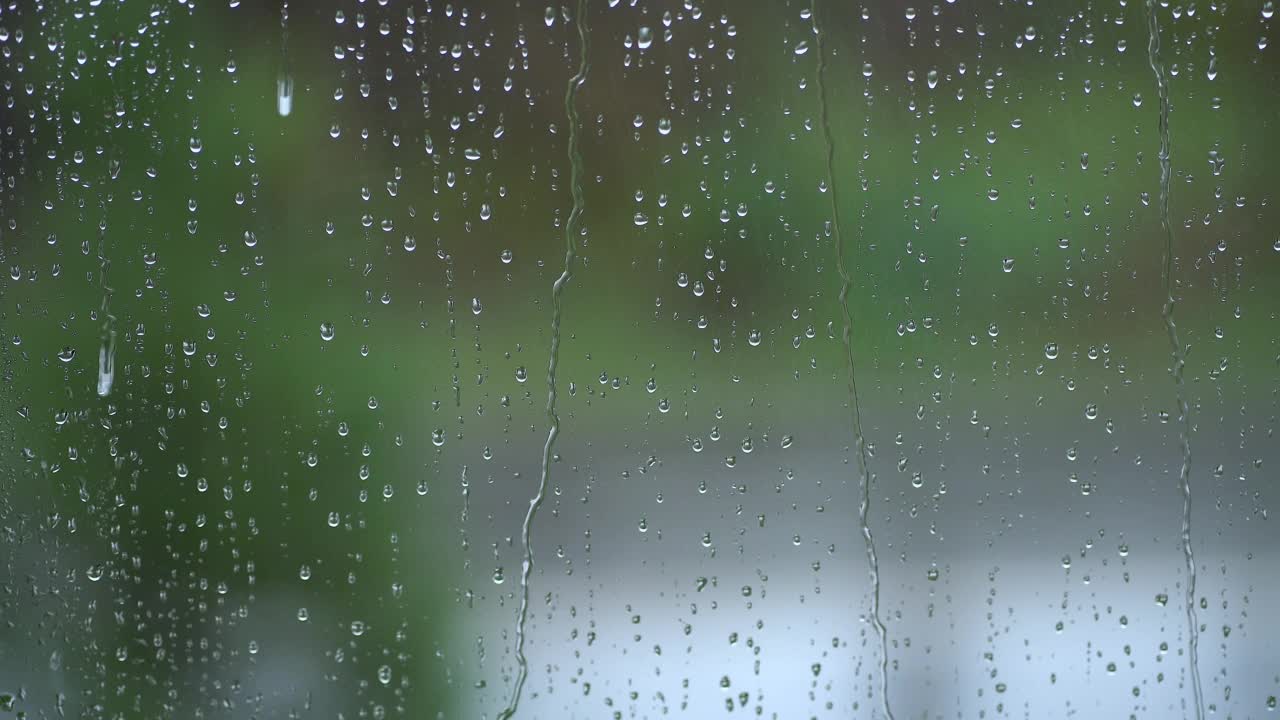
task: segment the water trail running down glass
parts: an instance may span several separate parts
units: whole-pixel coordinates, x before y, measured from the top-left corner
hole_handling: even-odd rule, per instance
[[[1159,211],[1165,238],[1162,268],[1162,287],[1165,295],[1162,308],[1162,314],[1172,353],[1177,410],[1180,416],[1179,439],[1182,455],[1180,478],[1183,501],[1182,530],[1182,546],[1187,575],[1185,603],[1189,637],[1188,645],[1189,655],[1188,660],[1195,707],[1195,719],[1203,720],[1204,714],[1201,684],[1198,668],[1198,621],[1195,608],[1196,570],[1191,538],[1191,507],[1192,498],[1190,482],[1191,451],[1190,446],[1191,426],[1184,382],[1185,350],[1178,337],[1174,315],[1176,304],[1173,289],[1173,233],[1170,214],[1171,148],[1169,129],[1169,89],[1165,71],[1160,62],[1159,24],[1155,0],[1146,0],[1149,37],[1148,48],[1149,62],[1156,79],[1159,100],[1160,178]]]
[[[537,512],[544,500],[548,484],[553,447],[559,431],[559,419],[556,408],[557,392],[556,381],[562,312],[562,293],[572,274],[572,268],[576,258],[576,237],[583,205],[583,193],[581,185],[582,159],[578,144],[578,115],[576,105],[576,93],[588,74],[588,30],[586,22],[587,1],[579,0],[576,15],[576,25],[579,41],[579,65],[576,73],[568,82],[565,98],[565,107],[568,123],[568,153],[571,166],[570,186],[572,198],[572,207],[565,225],[565,260],[562,272],[554,283],[552,293],[552,318],[547,383],[548,397],[546,411],[549,427],[541,458],[539,482],[536,493],[530,501],[522,526],[521,537],[524,554],[520,585],[520,600],[515,629],[515,653],[518,669],[508,705],[497,716],[498,720],[508,720],[516,713],[528,672],[528,663],[524,654],[525,628],[528,613],[529,585],[533,562],[531,531]]]
[[[281,62],[277,80],[277,112],[280,117],[286,117],[291,114],[294,89],[288,54],[289,28],[288,30],[289,9],[287,0],[282,4],[281,13]]]
[[[893,720],[888,693],[888,647],[887,630],[880,617],[880,583],[878,562],[874,539],[868,519],[870,506],[870,477],[865,439],[862,430],[856,382],[855,362],[851,338],[852,328],[852,317],[848,299],[851,283],[840,231],[836,174],[834,170],[834,146],[831,129],[825,80],[826,60],[822,31],[818,23],[817,0],[810,8],[811,20],[816,40],[817,64],[817,85],[820,107],[820,117],[826,154],[826,165],[831,215],[831,235],[836,248],[836,262],[841,281],[839,298],[843,319],[842,336],[848,374],[848,390],[852,419],[861,494],[859,509],[859,522],[865,545],[871,583],[871,619],[879,640],[880,660],[879,666],[882,712],[887,720]]]
[[[97,383],[97,395],[105,398],[110,394],[114,381],[114,358],[116,346],[115,316],[111,313],[110,304],[113,289],[108,283],[110,264],[107,252],[107,238],[105,226],[100,226],[99,258],[100,262],[100,288],[102,295],[100,310],[102,325],[100,337],[99,364]]]

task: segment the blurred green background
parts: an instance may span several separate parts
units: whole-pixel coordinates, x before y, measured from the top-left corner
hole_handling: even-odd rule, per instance
[[[546,503],[535,520],[528,717],[645,717],[723,707],[778,717],[864,717],[878,705],[874,636],[838,626],[868,612],[829,191],[838,190],[859,397],[875,481],[869,518],[885,568],[880,591],[892,642],[889,685],[910,718],[962,710],[1055,718],[1088,703],[1099,716],[1177,717],[1187,710],[1186,658],[1129,669],[1139,679],[1111,689],[1082,671],[1068,690],[1027,653],[1029,681],[977,693],[952,670],[981,660],[954,628],[991,612],[983,557],[1053,568],[1110,530],[1151,546],[1153,582],[1140,593],[1154,642],[1183,647],[1179,422],[1162,306],[1158,104],[1143,3],[711,4],[589,0],[588,75],[576,98],[584,199],[573,279],[565,290],[558,391],[562,426]],[[580,60],[576,8],[514,2],[91,2],[9,2],[0,12],[0,234],[4,379],[0,687],[25,717],[493,717],[509,699],[525,508],[539,481],[553,284],[562,271],[571,198],[566,85]],[[1278,540],[1269,517],[1280,364],[1280,244],[1276,229],[1278,79],[1271,2],[1156,6],[1171,95],[1173,284],[1192,428],[1193,534],[1204,565],[1205,700],[1232,717],[1262,716],[1276,696],[1275,631],[1245,623],[1240,606],[1264,613],[1277,588],[1250,584]],[[680,624],[708,575],[779,575],[812,562],[774,555],[812,531],[815,552],[848,576],[825,581],[850,607],[796,636],[841,647],[848,676],[819,686],[805,656],[746,697],[687,678],[743,664],[688,646],[685,670],[645,681],[622,669],[639,611],[598,597],[635,568],[633,594]],[[1028,606],[1053,606],[1087,625],[1131,580],[1100,568],[1083,605],[1052,588]],[[947,567],[947,536],[957,565],[950,625],[913,603],[930,568]],[[792,611],[755,609],[727,579],[724,604],[769,627]],[[916,637],[948,637],[965,651],[934,669]],[[1058,641],[1084,659],[1110,641],[1087,634]],[[103,347],[115,365],[109,394],[99,396]],[[822,103],[815,26],[826,54]]]

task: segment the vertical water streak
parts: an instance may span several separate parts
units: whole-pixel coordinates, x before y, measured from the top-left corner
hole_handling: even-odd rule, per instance
[[[852,316],[848,299],[851,283],[840,231],[834,145],[831,128],[825,81],[826,61],[822,30],[819,26],[816,0],[812,1],[810,13],[816,41],[817,63],[817,86],[820,108],[820,119],[826,153],[826,165],[831,216],[831,233],[836,249],[836,266],[841,279],[839,298],[843,321],[842,337],[848,374],[848,391],[851,410],[861,494],[859,509],[859,522],[865,546],[871,582],[871,619],[879,641],[880,659],[879,674],[882,711],[887,720],[893,720],[888,693],[888,647],[887,630],[880,616],[880,583],[877,553],[869,519],[871,493],[867,451],[862,429],[856,381],[855,361],[852,343]]]
[[[537,511],[543,502],[548,486],[553,447],[559,433],[560,423],[556,408],[557,393],[556,380],[562,311],[562,296],[564,288],[572,276],[572,268],[576,258],[576,234],[583,205],[583,193],[581,185],[582,159],[578,144],[578,115],[576,105],[577,92],[588,73],[588,55],[587,0],[579,0],[576,15],[576,26],[579,42],[579,64],[576,74],[568,81],[565,97],[565,106],[568,128],[568,152],[571,168],[570,183],[572,207],[565,225],[565,257],[563,270],[552,287],[552,318],[547,380],[548,396],[546,410],[549,427],[541,458],[539,483],[535,495],[531,498],[522,526],[521,537],[524,554],[520,584],[520,600],[515,629],[515,654],[518,667],[517,674],[508,705],[498,714],[498,720],[508,720],[516,713],[528,672],[528,663],[524,654],[525,628],[528,613],[529,585],[533,562],[531,531]]]
[[[1188,627],[1189,665],[1197,720],[1203,720],[1204,714],[1201,684],[1198,668],[1198,621],[1195,607],[1196,585],[1196,570],[1191,537],[1191,522],[1192,498],[1190,480],[1191,454],[1190,443],[1191,425],[1184,381],[1185,349],[1179,340],[1174,315],[1176,305],[1173,286],[1173,232],[1169,205],[1171,184],[1169,116],[1170,108],[1168,81],[1160,60],[1159,24],[1155,0],[1147,0],[1145,5],[1147,14],[1149,37],[1148,47],[1149,63],[1156,80],[1159,100],[1159,154],[1160,176],[1159,210],[1161,224],[1165,235],[1162,268],[1162,285],[1164,296],[1162,314],[1171,349],[1177,408],[1179,415],[1179,438],[1181,453],[1180,479],[1183,501],[1181,537],[1187,576],[1185,605]]]
[[[114,364],[116,345],[115,317],[110,308],[113,289],[109,284],[109,276],[110,262],[107,250],[107,237],[105,224],[100,224],[99,248],[101,304],[100,311],[102,322],[100,337],[99,368],[97,383],[97,394],[105,399],[110,393],[113,385],[115,371]]]
[[[289,13],[288,0],[284,0],[281,10],[281,63],[277,81],[277,112],[280,117],[288,117],[291,113],[294,89],[288,54],[288,48],[289,32],[288,27]]]

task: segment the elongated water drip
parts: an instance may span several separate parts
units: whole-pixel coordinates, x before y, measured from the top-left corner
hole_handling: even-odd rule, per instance
[[[1190,481],[1191,453],[1190,443],[1191,425],[1184,381],[1185,349],[1179,340],[1174,315],[1176,304],[1173,288],[1173,234],[1170,211],[1171,172],[1170,168],[1171,150],[1169,127],[1170,102],[1167,77],[1160,61],[1159,25],[1155,0],[1147,0],[1146,5],[1149,35],[1148,50],[1150,66],[1156,78],[1159,101],[1159,152],[1160,182],[1159,205],[1160,219],[1165,237],[1162,268],[1162,288],[1164,294],[1162,316],[1171,348],[1177,408],[1180,417],[1179,438],[1181,453],[1180,479],[1183,501],[1181,537],[1187,576],[1185,605],[1188,627],[1189,662],[1196,719],[1203,720],[1204,714],[1201,684],[1198,668],[1198,621],[1195,607],[1196,585],[1196,569],[1191,538],[1191,523],[1192,497]]]
[[[549,427],[541,458],[539,483],[535,495],[531,499],[522,526],[521,537],[524,554],[520,585],[520,600],[515,629],[515,655],[518,668],[508,705],[498,714],[498,720],[508,720],[516,713],[528,672],[528,663],[524,654],[525,628],[528,613],[529,583],[534,561],[531,538],[531,530],[537,512],[544,500],[548,485],[553,447],[559,433],[560,423],[556,407],[557,394],[556,377],[559,349],[563,291],[571,276],[577,248],[575,234],[578,230],[583,204],[583,193],[581,185],[582,160],[578,142],[578,115],[576,105],[577,92],[589,72],[588,55],[587,1],[579,0],[576,15],[576,26],[579,38],[579,63],[577,73],[568,81],[565,97],[565,107],[568,123],[568,153],[571,166],[570,186],[572,198],[572,207],[565,225],[565,257],[563,271],[552,286],[552,319],[547,381],[548,396],[546,410]]]
[[[107,238],[105,226],[100,226],[99,258],[100,262],[100,288],[102,295],[100,310],[102,321],[100,337],[99,366],[97,385],[97,394],[101,397],[106,397],[110,394],[114,381],[114,357],[116,349],[116,341],[115,318],[111,311],[110,303],[113,289],[109,284],[108,272],[111,266],[107,251]]]
[[[277,78],[277,111],[279,116],[286,117],[291,114],[293,101],[294,86],[288,55],[288,44],[289,36],[288,23],[289,15],[288,0],[282,3],[281,14],[281,63]]]
[[[866,445],[862,430],[856,380],[855,361],[851,337],[852,329],[852,317],[848,299],[851,284],[840,231],[838,194],[835,170],[835,152],[831,129],[825,83],[826,60],[822,31],[819,27],[816,0],[811,4],[811,19],[816,39],[817,63],[817,88],[819,96],[821,123],[826,153],[826,165],[829,188],[832,238],[836,248],[836,266],[841,279],[839,299],[843,320],[842,337],[848,374],[848,391],[851,410],[861,493],[859,509],[859,522],[864,541],[871,582],[871,619],[879,640],[880,660],[879,668],[882,711],[887,720],[894,720],[888,693],[888,650],[887,629],[880,617],[880,585],[878,561],[875,544],[869,521],[870,499],[870,478]]]

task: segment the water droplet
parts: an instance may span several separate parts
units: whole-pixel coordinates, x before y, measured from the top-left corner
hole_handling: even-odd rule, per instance
[[[290,115],[292,109],[294,88],[292,76],[281,74],[277,80],[277,112],[280,117],[286,117]]]

